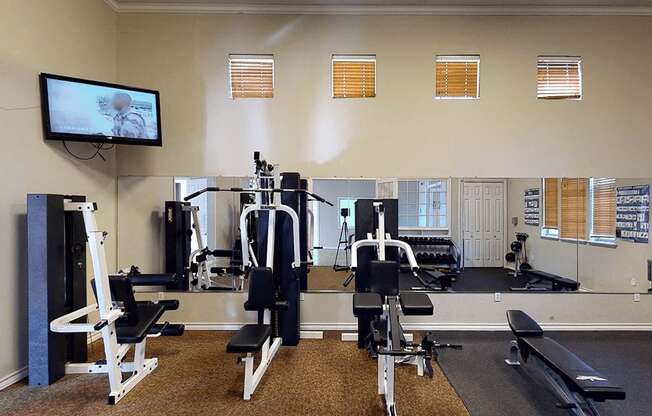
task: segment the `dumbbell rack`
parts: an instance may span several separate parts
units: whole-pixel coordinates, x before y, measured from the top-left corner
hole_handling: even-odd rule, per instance
[[[400,236],[399,240],[406,242],[411,246],[419,264],[453,272],[459,272],[460,268],[460,256],[454,243],[450,238],[429,236]]]

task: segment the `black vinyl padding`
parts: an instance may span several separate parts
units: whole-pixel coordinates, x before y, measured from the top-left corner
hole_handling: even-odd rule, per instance
[[[575,280],[574,280],[550,273],[544,271],[532,269],[521,270],[526,276],[548,281],[553,284],[553,290],[557,290],[566,289],[575,291],[579,289],[580,284]]]
[[[543,331],[536,321],[524,312],[520,310],[508,310],[507,313],[508,324],[513,332],[517,337],[538,337],[543,336]]]
[[[266,309],[273,309],[276,301],[276,291],[273,273],[272,269],[267,267],[255,267],[250,270],[249,279],[248,298],[245,304],[245,310],[252,311],[258,311]]]
[[[261,349],[263,344],[272,335],[272,330],[270,325],[258,324],[249,324],[244,326],[236,332],[227,345],[227,353],[244,353],[255,352]]]
[[[517,337],[522,354],[525,360],[531,354],[537,357],[566,381],[573,389],[586,398],[598,401],[611,400],[624,400],[626,395],[624,390],[610,381],[587,364],[574,353],[552,339],[544,336],[541,327],[528,315],[524,312],[519,310],[508,310],[507,315],[509,326]]]
[[[558,373],[580,393],[583,397],[597,401],[612,400],[624,400],[626,396],[625,392],[621,387],[614,384],[587,364],[572,352],[552,339],[547,337],[528,337],[518,340],[527,346],[530,352],[535,355]],[[590,379],[597,376],[598,380]]]
[[[395,261],[388,261],[372,260],[370,262],[369,291],[378,293],[384,296],[396,296],[399,292],[399,263]]]
[[[399,297],[402,313],[405,315],[414,315],[412,316],[421,315],[434,315],[434,307],[427,294],[421,293],[411,293],[402,293]]]
[[[136,308],[137,310],[138,321],[133,325],[121,325],[116,321],[116,330],[117,342],[120,344],[136,344],[142,342],[149,332],[151,327],[155,325],[165,311],[165,306],[163,305],[151,303],[138,303]]]
[[[375,316],[382,314],[383,308],[383,300],[380,294],[376,293],[367,292],[363,293],[355,293],[353,296],[353,312],[356,317],[360,315]]]
[[[155,274],[141,274],[127,276],[131,282],[133,286],[162,286],[175,285],[179,281],[177,274],[173,273],[159,273]]]

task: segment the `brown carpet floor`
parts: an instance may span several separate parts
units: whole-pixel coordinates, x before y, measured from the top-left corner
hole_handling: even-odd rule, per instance
[[[355,281],[352,281],[348,287],[344,287],[342,283],[345,281],[350,272],[346,271],[334,271],[332,266],[312,266],[308,276],[308,290],[330,290],[350,292],[355,292]]]
[[[194,415],[384,415],[383,401],[376,393],[376,362],[368,358],[365,351],[357,349],[355,343],[339,341],[339,333],[326,333],[324,340],[302,340],[299,347],[282,347],[267,371],[250,402],[242,401],[243,365],[236,365],[236,355],[225,354],[225,346],[231,336],[229,332],[190,331],[182,337],[158,338],[150,340],[148,356],[159,356],[159,368],[139,384],[115,406],[107,406],[108,381],[105,375],[71,375],[46,388],[30,389],[23,381],[0,392],[0,415],[158,415],[163,414]],[[397,405],[400,413],[406,415],[468,415],[468,412],[440,369],[436,366],[434,379],[416,376],[416,369],[412,366],[402,366],[397,369]],[[91,347],[91,354],[95,360],[102,354],[101,343],[96,341]]]

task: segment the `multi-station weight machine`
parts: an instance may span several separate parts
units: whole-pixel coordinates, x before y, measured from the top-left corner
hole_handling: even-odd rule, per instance
[[[189,201],[207,192],[230,192],[255,195],[254,202],[243,206],[240,218],[240,238],[242,242],[242,272],[248,280],[248,299],[244,306],[246,310],[258,312],[258,323],[243,326],[232,338],[227,347],[227,352],[240,354],[239,361],[245,364],[244,392],[243,396],[246,401],[250,398],[281,345],[297,345],[300,337],[299,304],[300,290],[307,278],[307,251],[308,244],[307,221],[309,215],[307,206],[308,198],[331,205],[329,202],[305,189],[307,182],[301,180],[298,173],[280,173],[274,165],[265,161],[257,151],[254,155],[255,169],[255,179],[253,188],[230,188],[208,187],[184,197],[185,201]],[[254,355],[257,351],[261,353],[259,366],[254,371]],[[256,225],[252,231],[251,223]]]

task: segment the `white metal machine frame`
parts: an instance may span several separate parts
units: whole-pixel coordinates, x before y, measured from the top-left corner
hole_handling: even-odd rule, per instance
[[[415,365],[417,369],[417,376],[424,376],[425,355],[404,354],[392,353],[378,355],[378,395],[384,395],[387,413],[392,416],[397,415],[395,400],[395,366],[396,362]],[[355,271],[357,267],[357,250],[362,247],[376,247],[378,260],[385,260],[386,247],[397,247],[405,253],[412,272],[416,274],[419,268],[412,250],[408,244],[402,241],[392,239],[389,233],[385,233],[384,209],[382,202],[374,202],[373,206],[378,220],[378,228],[376,228],[376,238],[369,232],[366,239],[357,241],[352,244],[351,263],[351,270]],[[399,321],[390,319],[390,308],[394,308],[397,314],[401,306],[395,301],[384,302],[382,319],[386,320],[387,324],[386,334],[389,350],[393,349],[391,343],[391,335],[394,325],[400,325]]]
[[[82,212],[93,266],[97,303],[85,307],[53,320],[50,324],[50,328],[53,332],[62,333],[95,333],[99,331],[103,341],[105,358],[103,362],[89,363],[68,363],[65,370],[67,374],[83,374],[104,373],[108,375],[110,388],[108,399],[109,404],[115,404],[121,399],[137,384],[153,371],[158,365],[158,358],[145,358],[146,338],[141,342],[134,345],[130,344],[121,344],[117,343],[116,320],[123,316],[124,312],[112,301],[104,244],[106,233],[98,229],[95,217],[96,206],[95,202],[65,202],[64,210]],[[91,316],[99,313],[99,320],[89,323],[74,323],[78,319]],[[135,347],[134,358],[133,362],[125,362],[125,357],[132,346]],[[130,373],[130,377],[124,378],[122,373]],[[159,336],[161,333],[147,336],[149,337]]]

